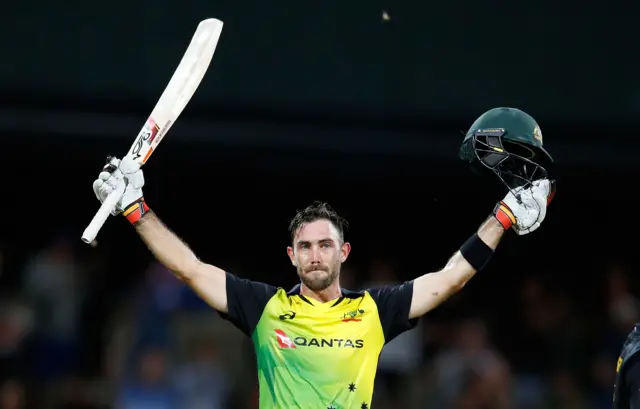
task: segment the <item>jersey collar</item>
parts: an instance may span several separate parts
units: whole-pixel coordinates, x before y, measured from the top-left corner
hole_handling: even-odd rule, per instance
[[[363,294],[360,292],[345,289],[341,287],[341,297],[338,298],[331,307],[333,307],[339,304],[346,298],[354,299],[355,298],[360,298]],[[296,295],[300,297],[304,301],[311,305],[315,305],[313,303],[300,293],[301,284],[296,284],[292,289],[287,292],[287,295],[290,296]]]

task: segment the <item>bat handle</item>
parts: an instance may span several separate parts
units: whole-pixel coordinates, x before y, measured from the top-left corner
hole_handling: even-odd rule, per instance
[[[126,185],[122,183],[117,186],[116,190],[109,194],[89,224],[84,231],[82,237],[83,241],[88,244],[92,243],[105,222],[110,215],[112,210],[115,208],[117,203],[123,195]]]

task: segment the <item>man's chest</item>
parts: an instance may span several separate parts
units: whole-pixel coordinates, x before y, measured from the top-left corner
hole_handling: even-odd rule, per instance
[[[356,350],[364,350],[368,351],[381,349],[384,339],[380,322],[375,305],[369,305],[361,299],[347,301],[335,306],[317,306],[309,305],[301,301],[280,305],[274,305],[265,311],[261,321],[261,339],[271,336],[273,348],[283,349],[306,349],[325,350],[332,353],[352,353]]]

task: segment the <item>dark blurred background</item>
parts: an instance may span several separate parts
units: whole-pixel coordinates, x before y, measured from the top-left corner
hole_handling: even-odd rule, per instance
[[[491,265],[444,305],[422,319],[419,327],[388,344],[381,357],[374,408],[545,409],[597,409],[610,407],[615,364],[622,341],[639,317],[634,207],[637,182],[637,117],[640,110],[639,64],[631,47],[638,41],[636,25],[640,4],[541,0],[537,2],[376,0],[364,2],[239,2],[228,0],[177,2],[128,1],[59,3],[40,1],[3,4],[0,19],[0,162],[3,166],[0,237],[0,407],[4,409],[50,408],[181,409],[256,409],[256,379],[252,346],[155,261],[125,220],[110,217],[92,248],[79,239],[99,205],[90,187],[108,155],[124,155],[166,85],[200,20],[215,16],[226,23],[211,66],[198,91],[145,169],[147,202],[203,259],[241,276],[289,288],[297,281],[286,255],[288,219],[315,198],[329,202],[350,221],[353,252],[343,271],[343,286],[357,289],[405,280],[439,268],[484,219],[505,193],[494,180],[476,178],[456,156],[463,134],[480,113],[497,106],[517,107],[534,116],[541,125],[546,147],[557,162],[558,192],[541,229],[528,236],[507,235]]]

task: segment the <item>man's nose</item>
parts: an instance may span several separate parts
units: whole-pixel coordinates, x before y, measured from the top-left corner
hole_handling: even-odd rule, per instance
[[[315,247],[314,247],[312,251],[311,258],[311,263],[314,264],[319,264],[321,261],[321,253],[319,248]]]

